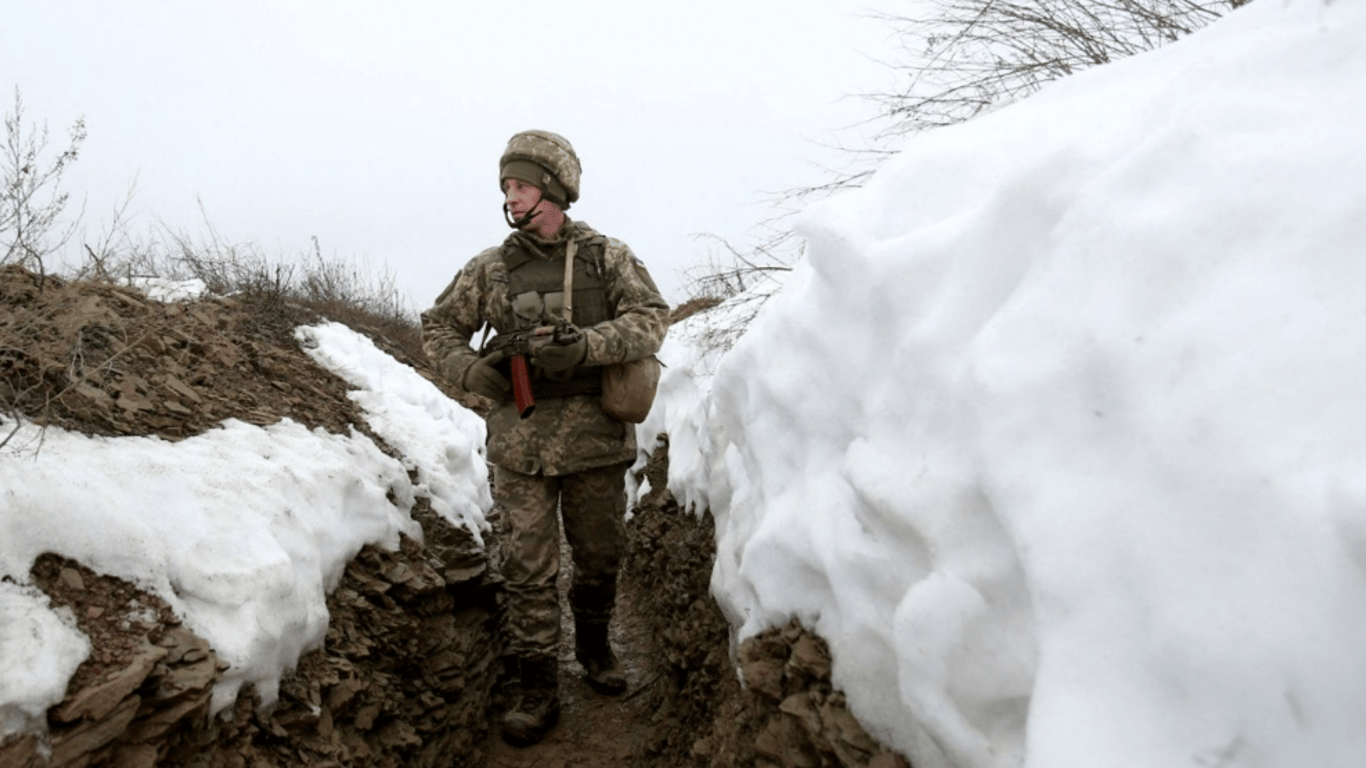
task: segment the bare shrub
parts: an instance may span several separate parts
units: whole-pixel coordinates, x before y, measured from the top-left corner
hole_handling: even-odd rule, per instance
[[[290,336],[295,326],[327,317],[373,336],[383,335],[392,348],[400,349],[416,360],[423,360],[417,314],[397,285],[396,275],[389,269],[376,269],[360,261],[325,256],[317,237],[312,238],[310,251],[293,258],[269,254],[254,243],[228,240],[212,223],[200,202],[202,225],[197,231],[174,229],[159,223],[140,235],[133,232],[123,215],[128,203],[116,207],[111,225],[92,242],[84,244],[88,259],[75,271],[78,277],[143,287],[150,281],[200,281],[208,293],[234,297],[250,306],[262,333]]]
[[[928,14],[909,16],[881,13],[876,16],[892,26],[901,44],[901,59],[893,66],[904,78],[905,86],[892,92],[864,95],[877,107],[879,115],[889,123],[883,134],[890,137],[965,121],[985,111],[1036,92],[1047,83],[1075,72],[1160,47],[1204,26],[1245,0],[944,0],[935,0]]]
[[[78,118],[70,127],[68,145],[53,156],[48,152],[49,134],[46,125],[36,126],[26,123],[22,93],[15,87],[13,113],[5,112],[5,144],[0,150],[0,265],[18,263],[44,275],[46,270],[45,258],[64,246],[74,233],[77,225],[76,220],[63,226],[62,218],[69,200],[68,194],[61,189],[61,179],[67,168],[77,159],[80,147],[86,138],[84,119]]]
[[[687,271],[690,280],[689,297],[679,308],[687,308],[687,313],[675,312],[672,321],[676,323],[696,315],[683,330],[673,332],[686,334],[690,341],[705,349],[728,350],[745,332],[769,297],[781,289],[781,277],[790,270],[800,252],[780,255],[778,249],[789,246],[802,247],[796,238],[779,234],[773,242],[759,244],[750,252],[723,238],[712,235],[703,235],[711,244],[706,262]]]
[[[901,76],[903,85],[887,92],[859,94],[876,110],[866,124],[885,126],[874,133],[870,146],[841,148],[851,160],[845,168],[826,171],[826,180],[777,193],[768,200],[775,214],[760,224],[765,232],[752,246],[742,247],[713,236],[722,253],[712,250],[706,263],[690,271],[689,295],[740,301],[744,293],[752,293],[750,309],[728,315],[728,319],[746,325],[781,284],[778,280],[804,253],[789,224],[790,216],[812,200],[862,185],[905,135],[958,123],[1036,92],[1047,83],[1073,73],[1164,45],[1205,25],[1250,0],[926,0],[911,7],[925,10],[917,15],[871,14],[892,28],[901,55],[887,65]],[[727,347],[744,332],[744,328],[713,334],[712,342]]]
[[[254,244],[228,242],[209,224],[200,238],[185,232],[165,232],[157,245],[141,247],[141,270],[165,279],[202,281],[210,293],[235,296],[253,307],[263,327],[288,336],[296,326],[323,318],[342,323],[372,337],[380,337],[409,356],[409,362],[424,360],[416,311],[409,304],[390,269],[376,270],[363,263],[324,256],[317,238],[312,238],[312,252],[293,260],[270,257]]]

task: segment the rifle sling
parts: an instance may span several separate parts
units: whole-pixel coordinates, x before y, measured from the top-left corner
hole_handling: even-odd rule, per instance
[[[565,265],[563,291],[564,295],[563,304],[563,315],[565,322],[573,323],[573,292],[572,287],[573,283],[574,259],[577,246],[577,241],[571,238],[566,245]]]

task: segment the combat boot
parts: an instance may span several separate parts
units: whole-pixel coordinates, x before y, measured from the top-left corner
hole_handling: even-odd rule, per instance
[[[608,624],[604,622],[594,622],[576,621],[576,657],[586,670],[586,681],[597,692],[604,695],[617,695],[625,691],[627,684],[625,676],[611,648],[608,633]]]
[[[519,660],[521,692],[518,700],[503,718],[502,734],[505,741],[515,746],[527,746],[537,743],[557,723],[560,712],[560,704],[558,696],[558,659],[553,656],[523,656]]]

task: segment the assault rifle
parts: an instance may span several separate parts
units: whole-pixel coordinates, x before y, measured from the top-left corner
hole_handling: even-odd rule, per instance
[[[480,351],[481,356],[500,350],[509,358],[514,397],[520,418],[528,418],[534,412],[535,402],[531,387],[530,374],[527,358],[535,349],[552,344],[563,345],[577,343],[582,337],[581,331],[570,323],[562,320],[551,326],[544,326],[496,336],[489,340]]]

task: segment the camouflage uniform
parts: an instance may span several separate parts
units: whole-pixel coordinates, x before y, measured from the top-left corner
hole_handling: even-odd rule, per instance
[[[633,426],[604,414],[596,384],[600,366],[645,357],[657,351],[666,333],[668,308],[647,271],[625,243],[601,235],[587,225],[566,219],[557,239],[549,242],[522,231],[514,232],[501,246],[485,250],[469,262],[422,316],[424,350],[442,375],[459,387],[468,368],[479,358],[469,342],[486,322],[499,334],[557,321],[555,292],[546,290],[539,321],[517,313],[515,291],[524,269],[562,275],[567,241],[575,239],[574,323],[584,329],[588,356],[565,382],[531,367],[537,410],[524,421],[511,400],[497,404],[488,417],[488,459],[495,465],[494,496],[504,518],[502,571],[509,597],[509,650],[514,653],[557,654],[560,624],[555,582],[559,566],[559,505],[575,564],[571,603],[577,620],[610,617],[622,544],[625,507],[624,474],[637,453]]]

